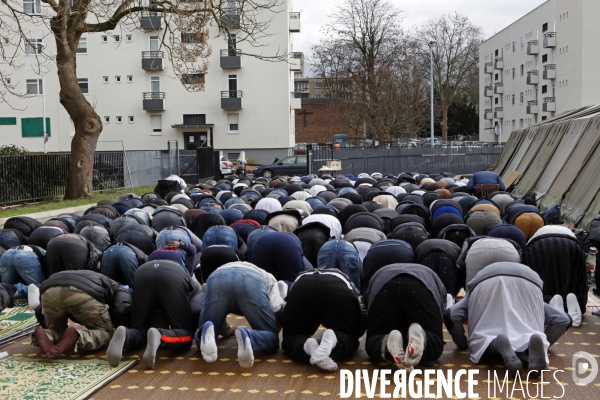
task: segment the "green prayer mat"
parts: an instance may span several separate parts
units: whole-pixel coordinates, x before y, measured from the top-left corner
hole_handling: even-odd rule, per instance
[[[8,357],[0,361],[0,399],[26,399],[30,400],[45,399],[84,399],[101,388],[136,364],[137,360],[123,362],[116,368],[111,367],[106,360],[93,359],[80,361],[70,360],[59,360],[33,359],[18,357]]]
[[[7,309],[3,312],[0,313],[0,344],[3,344],[13,339],[24,336],[34,328],[38,324],[35,316],[35,312],[28,307],[16,307],[11,309]]]

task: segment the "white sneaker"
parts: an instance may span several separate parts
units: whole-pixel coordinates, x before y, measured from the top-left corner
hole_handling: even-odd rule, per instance
[[[253,351],[250,338],[247,329],[240,327],[236,329],[235,334],[237,340],[238,346],[238,359],[240,367],[245,368],[249,368],[253,366],[254,360]]]
[[[572,293],[568,293],[566,300],[568,313],[571,317],[573,321],[572,324],[573,327],[580,327],[582,320],[582,313],[578,302],[576,296]]]
[[[564,304],[563,299],[561,295],[557,294],[550,300],[549,305],[561,311],[564,311]]]
[[[213,322],[207,321],[202,328],[200,342],[200,349],[204,360],[209,363],[217,361],[218,353],[216,342]]]
[[[408,335],[409,339],[408,345],[406,351],[406,364],[413,367],[418,365],[423,355],[425,344],[425,334],[422,327],[418,324],[414,323],[409,327]]]
[[[405,368],[405,353],[403,343],[403,339],[401,333],[396,330],[392,330],[388,336],[387,343],[387,349],[391,356],[393,357],[394,361],[398,368]]]

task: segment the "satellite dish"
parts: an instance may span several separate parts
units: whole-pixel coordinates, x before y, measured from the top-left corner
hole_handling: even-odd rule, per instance
[[[502,134],[502,129],[500,125],[496,125],[494,129],[496,135],[499,136]]]

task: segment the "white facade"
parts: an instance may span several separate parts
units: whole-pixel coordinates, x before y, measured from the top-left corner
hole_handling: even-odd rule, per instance
[[[597,48],[600,35],[600,0],[549,0],[544,3],[509,26],[488,39],[480,45],[480,104],[480,140],[506,142],[513,130],[526,127],[566,111],[589,105],[600,103],[600,53]],[[501,128],[501,136],[496,136],[494,128],[498,124]]]
[[[104,122],[98,150],[111,150],[110,145],[102,142],[123,141],[126,150],[165,150],[169,140],[177,140],[180,150],[203,139],[225,153],[245,150],[250,161],[270,162],[275,154],[286,155],[295,142],[294,112],[291,108],[294,69],[291,63],[262,61],[253,57],[241,55],[241,68],[221,68],[221,49],[227,49],[226,37],[216,37],[216,28],[210,26],[208,43],[212,48],[205,80],[205,91],[189,93],[174,75],[165,53],[163,70],[149,71],[142,69],[142,53],[157,49],[151,41],[152,36],[162,35],[164,30],[124,30],[105,33],[83,34],[88,51],[77,55],[78,79],[88,79],[89,92],[86,96]],[[55,67],[42,76],[35,75],[30,65],[35,63],[35,55],[27,55],[22,48],[19,59],[26,65],[10,75],[11,84],[16,86],[18,91],[26,93],[28,80],[43,79],[45,94],[22,99],[14,97],[9,98],[10,104],[0,104],[0,145],[13,144],[34,151],[43,151],[43,137],[23,137],[22,118],[42,118],[44,96],[46,117],[50,118],[51,136],[47,146],[48,152],[69,151],[74,129],[68,115],[59,102],[59,85]],[[237,48],[248,53],[270,56],[292,51],[292,32],[299,32],[298,13],[292,13],[291,0],[283,0],[276,12],[264,12],[262,18],[271,19],[268,36],[261,41],[262,47],[254,48],[243,42],[238,44]],[[237,81],[237,90],[242,92],[242,108],[224,109],[221,102],[222,92],[230,90],[229,81],[234,76]],[[150,92],[164,93],[163,110],[144,111],[143,94]],[[47,53],[55,53],[54,38],[40,27],[31,27],[31,39],[44,38]],[[184,115],[205,115],[204,122],[201,117],[196,118],[195,127],[188,123],[184,128]],[[7,117],[16,117],[16,125],[6,125]],[[153,94],[146,97],[151,99],[163,96]],[[211,129],[214,140],[211,144]],[[113,36],[119,34],[119,41]]]

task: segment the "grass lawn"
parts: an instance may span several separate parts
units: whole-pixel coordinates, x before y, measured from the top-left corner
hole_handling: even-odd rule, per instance
[[[0,207],[0,218],[4,218],[27,214],[54,210],[96,203],[100,200],[110,198],[115,198],[121,194],[130,193],[135,193],[140,195],[153,191],[155,186],[143,186],[143,187],[119,189],[115,190],[107,190],[100,192],[95,192],[92,197],[83,199],[71,200],[63,200],[60,198],[36,202],[29,202],[21,205]]]

